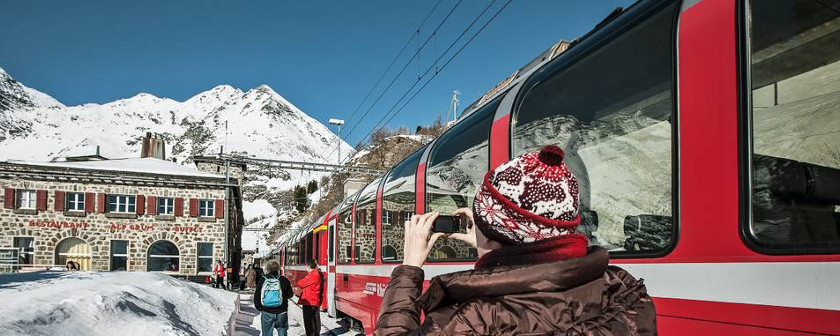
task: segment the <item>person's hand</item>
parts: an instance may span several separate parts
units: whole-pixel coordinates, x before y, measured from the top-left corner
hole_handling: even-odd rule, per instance
[[[474,216],[472,210],[468,208],[459,208],[451,214],[454,216],[461,216],[462,222],[466,224],[466,233],[453,233],[448,236],[449,239],[454,239],[462,241],[470,245],[475,248],[477,245],[475,231],[475,227]]]
[[[431,233],[431,229],[435,219],[439,216],[439,212],[433,212],[422,215],[413,215],[410,221],[406,221],[405,225],[404,258],[403,265],[409,265],[418,267],[422,267],[428,256],[432,247],[437,240],[445,234],[441,233]]]

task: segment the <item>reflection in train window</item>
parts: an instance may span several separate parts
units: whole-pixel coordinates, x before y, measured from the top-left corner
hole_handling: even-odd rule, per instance
[[[391,170],[386,180],[383,188],[382,233],[382,262],[394,262],[403,260],[404,224],[415,211],[415,200],[416,170],[423,153],[425,146],[409,156]]]
[[[577,176],[580,187],[580,202],[583,227],[589,234],[591,244],[602,245],[613,251],[636,251],[655,252],[665,250],[673,240],[675,226],[672,213],[672,125],[670,121],[673,113],[673,43],[675,6],[671,4],[664,9],[650,15],[646,19],[574,63],[570,65],[562,55],[538,71],[524,84],[516,103],[512,126],[512,154],[517,155],[540,150],[544,145],[554,144],[564,149],[566,166]]]
[[[752,220],[747,228],[747,237],[768,253],[835,253],[840,250],[840,7],[836,1],[794,0],[759,1],[749,1],[750,42],[752,105]]]
[[[290,245],[286,247],[286,265],[298,265],[299,257],[297,245],[296,243],[291,243]]]
[[[352,205],[357,195],[353,195],[346,200],[342,205],[338,216],[336,220],[336,240],[338,248],[337,253],[337,264],[349,264],[351,261],[352,227]]]
[[[475,194],[489,168],[489,132],[495,112],[502,100],[501,96],[457,123],[436,141],[429,157],[426,177],[427,211],[437,211],[443,214],[450,214],[458,208],[471,208]],[[440,238],[435,244],[429,257],[429,261],[466,260],[474,259],[475,249],[460,241]],[[456,251],[450,254],[441,251]],[[462,232],[467,228],[462,227]]]
[[[376,179],[367,185],[362,191],[356,203],[356,224],[354,233],[355,241],[355,261],[358,263],[371,263],[375,261],[376,215],[376,195],[379,183],[382,179]]]

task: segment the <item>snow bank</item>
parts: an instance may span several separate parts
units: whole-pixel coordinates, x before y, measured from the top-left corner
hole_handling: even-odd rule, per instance
[[[154,273],[125,272],[111,273],[81,272],[40,272],[32,273],[0,275],[0,297],[4,303],[0,307],[0,335],[48,335],[52,336],[73,335],[119,335],[123,336],[140,335],[226,335],[228,321],[235,310],[236,294]]]

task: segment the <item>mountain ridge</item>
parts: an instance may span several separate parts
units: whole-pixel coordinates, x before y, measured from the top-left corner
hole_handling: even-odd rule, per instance
[[[158,133],[167,143],[167,155],[182,163],[189,163],[189,157],[214,153],[227,143],[226,152],[265,158],[307,160],[318,162],[336,162],[338,153],[325,157],[337,144],[337,137],[327,127],[298,108],[284,97],[265,84],[244,91],[229,85],[223,84],[198,93],[183,101],[144,93],[106,103],[90,103],[68,106],[47,94],[26,86],[13,78],[4,69],[0,69],[0,157],[13,159],[44,160],[56,159],[81,147],[102,147],[107,155],[123,157],[137,156],[139,152],[139,139],[147,132]],[[343,154],[351,152],[352,148],[342,140],[341,145]],[[223,130],[226,122],[228,131]]]

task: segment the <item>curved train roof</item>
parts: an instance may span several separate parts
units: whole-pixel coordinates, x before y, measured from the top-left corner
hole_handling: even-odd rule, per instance
[[[582,36],[570,42],[562,40],[555,44],[523,67],[519,69],[483,96],[467,107],[458,120],[462,120],[474,112],[491,102],[497,97],[507,94],[512,87],[526,81],[538,72],[555,70],[577,61],[579,57],[584,57],[602,44],[605,40],[609,40],[620,34],[635,21],[644,17],[650,10],[672,2],[667,0],[648,0],[646,1],[638,1],[626,9],[619,7],[601,21],[591,30]],[[287,243],[297,241],[323,223],[326,213],[314,223],[306,225],[270,253],[282,249]],[[368,183],[357,192],[343,200],[330,212],[334,213],[347,210],[357,199],[361,193],[371,183]],[[393,168],[391,167],[378,178],[370,182],[378,182],[382,179],[386,179]],[[424,150],[435,141],[423,146],[419,150]],[[396,166],[403,162],[402,160],[393,166]]]

